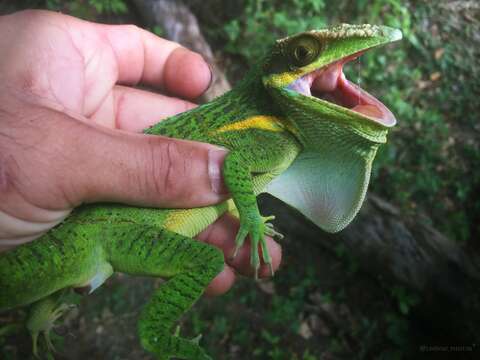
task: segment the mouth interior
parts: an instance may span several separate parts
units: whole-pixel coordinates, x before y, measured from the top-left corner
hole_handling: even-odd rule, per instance
[[[388,127],[395,125],[396,121],[395,117],[389,109],[377,99],[357,85],[346,79],[343,69],[344,64],[357,58],[362,52],[347,57],[309,73],[296,80],[286,88],[297,92],[305,96],[312,97],[332,103],[363,115],[369,119]]]

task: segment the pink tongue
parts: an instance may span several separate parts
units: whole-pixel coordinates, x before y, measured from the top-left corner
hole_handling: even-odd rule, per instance
[[[355,105],[351,110],[373,118],[382,118],[383,114],[380,109],[376,106],[372,105]]]
[[[342,70],[342,63],[337,63],[337,64],[329,67],[319,76],[317,76],[313,82],[312,86],[312,90],[319,92],[331,92],[335,90],[337,86],[338,79]]]

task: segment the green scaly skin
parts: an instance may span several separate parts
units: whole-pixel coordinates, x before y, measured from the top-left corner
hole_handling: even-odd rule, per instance
[[[82,288],[90,293],[115,272],[167,278],[167,282],[156,291],[143,310],[138,325],[142,345],[159,359],[179,358],[201,360],[211,359],[199,345],[197,339],[189,340],[172,333],[175,323],[196,301],[213,278],[222,270],[224,261],[222,254],[217,248],[191,239],[227,211],[238,211],[241,226],[236,239],[237,250],[248,235],[252,243],[251,262],[257,272],[260,262],[257,246],[262,246],[263,262],[270,264],[271,260],[265,245],[265,234],[276,234],[257,208],[256,196],[277,176],[304,154],[314,154],[320,167],[338,163],[332,169],[354,168],[357,163],[364,164],[358,176],[360,185],[351,192],[356,197],[341,204],[329,204],[321,213],[329,222],[317,221],[308,205],[298,208],[327,231],[337,231],[344,227],[357,212],[364,195],[372,161],[378,146],[384,142],[388,127],[361,114],[327,102],[286,90],[288,85],[308,73],[363,50],[397,40],[401,37],[399,31],[383,27],[342,25],[333,28],[300,34],[278,41],[269,52],[235,89],[209,103],[161,122],[144,133],[201,141],[222,146],[230,150],[225,160],[223,171],[224,178],[233,200],[214,206],[192,209],[151,209],[109,204],[83,206],[77,209],[62,223],[35,241],[18,247],[0,256],[0,310],[32,304],[27,327],[32,335],[34,353],[37,353],[37,336],[42,333],[51,349],[48,334],[54,322],[66,308],[60,299],[64,288]],[[319,44],[313,56],[297,49],[302,35]],[[329,201],[328,193],[318,202]],[[343,198],[340,191],[332,199]],[[333,170],[326,170],[328,176],[332,177]]]

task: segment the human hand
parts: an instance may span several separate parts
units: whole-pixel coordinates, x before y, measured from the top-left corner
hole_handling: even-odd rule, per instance
[[[132,25],[111,26],[91,23],[61,14],[43,11],[26,11],[0,17],[0,79],[2,86],[0,96],[0,250],[37,238],[63,220],[73,208],[83,203],[106,201],[157,207],[191,207],[209,205],[225,199],[225,192],[220,173],[225,151],[211,145],[154,136],[134,134],[164,118],[196,106],[186,100],[198,97],[209,85],[211,74],[207,65],[199,55]],[[226,215],[198,236],[201,240],[217,246],[227,255],[231,254],[238,225],[238,220]],[[229,289],[236,278],[233,268],[243,273],[250,273],[249,252],[247,247],[212,281],[207,293],[220,294]],[[275,269],[280,261],[280,247],[269,238],[268,245]],[[174,97],[154,93],[132,87],[139,84],[157,88]],[[268,269],[264,266],[260,273],[267,277]]]

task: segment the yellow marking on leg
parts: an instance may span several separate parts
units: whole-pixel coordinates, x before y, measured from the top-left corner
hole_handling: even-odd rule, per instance
[[[229,200],[213,206],[204,207],[200,208],[184,209],[170,210],[163,224],[163,227],[170,231],[189,237],[194,237],[212,223],[224,213],[233,209],[234,205],[232,200]]]

